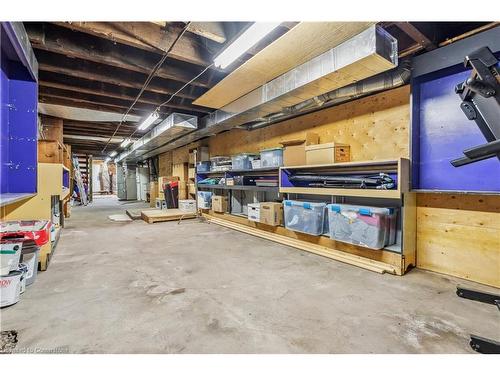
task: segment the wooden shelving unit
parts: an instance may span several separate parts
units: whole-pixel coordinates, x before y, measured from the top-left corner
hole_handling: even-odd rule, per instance
[[[292,231],[282,226],[275,227],[250,221],[243,215],[239,215],[232,213],[216,213],[212,211],[204,211],[204,216],[214,223],[310,252],[377,272],[403,275],[408,268],[416,264],[415,254],[416,248],[416,195],[408,192],[409,170],[409,159],[400,159],[358,162],[340,163],[332,165],[314,165],[298,166],[269,169],[268,173],[279,172],[279,188],[272,188],[281,194],[312,195],[335,197],[344,197],[384,199],[390,200],[392,206],[397,201],[401,208],[401,234],[397,243],[380,250],[375,250],[352,244],[333,240],[326,236],[314,236]],[[396,188],[388,190],[360,189],[322,188],[283,186],[283,174],[299,170],[311,173],[366,174],[387,173],[396,176]],[[234,186],[210,186],[198,185],[199,188],[234,190]],[[225,176],[226,173],[250,173],[246,171],[211,172],[201,174]],[[261,170],[253,170],[255,174]],[[254,189],[259,187],[249,186]]]
[[[409,166],[409,159],[399,159],[397,160],[392,160],[361,162],[354,162],[340,163],[328,165],[311,165],[287,167],[281,167],[279,176],[280,180],[279,184],[281,193],[324,195],[359,197],[378,198],[401,199],[403,193],[408,192]],[[396,189],[381,190],[373,189],[324,188],[312,187],[294,186],[288,181],[287,176],[297,171],[310,173],[314,174],[318,173],[339,174],[348,174],[352,173],[365,174],[389,173],[397,175]]]

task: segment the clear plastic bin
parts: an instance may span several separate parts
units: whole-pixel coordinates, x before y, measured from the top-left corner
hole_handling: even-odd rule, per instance
[[[217,157],[213,157],[210,159],[211,165],[211,171],[224,171],[231,170],[232,166],[232,161],[230,157],[224,156],[215,156]]]
[[[396,209],[342,204],[328,204],[329,235],[331,239],[350,243],[367,247],[373,249],[381,249],[386,246],[394,244],[396,239],[397,221],[397,216]]]
[[[288,200],[284,200],[284,211],[285,227],[291,230],[318,236],[323,234],[324,228],[325,211],[326,203],[317,203]]]
[[[211,209],[212,192],[200,191],[198,191],[198,208],[203,209]]]
[[[234,156],[232,156],[232,169],[235,170],[243,170],[252,169],[252,161],[258,157],[257,155],[253,154],[246,153],[242,153]]]
[[[260,151],[260,155],[261,165],[262,168],[271,167],[279,167],[283,165],[283,149],[281,148],[272,148],[274,149],[269,149]]]
[[[202,162],[198,162],[197,165],[196,169],[198,173],[209,172],[211,167],[211,162],[209,161],[200,161]]]

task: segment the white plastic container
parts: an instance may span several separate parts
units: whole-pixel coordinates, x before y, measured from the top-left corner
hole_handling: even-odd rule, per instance
[[[261,160],[259,159],[255,159],[251,161],[251,165],[252,169],[260,169],[261,167]]]
[[[30,285],[35,282],[37,276],[37,272],[39,256],[40,249],[33,241],[31,245],[26,242],[23,243],[23,247],[22,249],[20,262],[26,264],[28,268],[28,271],[26,277],[26,285]]]
[[[18,270],[17,269],[20,259],[22,248],[22,241],[16,240],[2,240],[0,244],[0,276],[4,276],[8,275],[12,271]]]
[[[326,204],[321,202],[317,203],[311,202],[306,202],[290,200],[284,200],[284,211],[285,227],[290,230],[309,234],[317,236],[322,235],[324,230],[324,226],[325,210]]]
[[[22,272],[17,270],[9,273],[8,275],[0,277],[0,307],[4,307],[12,305],[18,302],[20,297],[20,293]]]
[[[330,238],[336,240],[350,243],[374,249],[381,249],[385,246],[394,244],[396,235],[396,210],[393,208],[386,208],[340,204],[330,204],[328,207],[329,227]]]
[[[248,218],[250,221],[259,222],[260,222],[260,203],[249,203],[247,207],[248,207]]]
[[[193,213],[197,212],[196,211],[196,201],[194,200],[179,200],[179,209],[182,211]]]
[[[260,151],[261,168],[274,167],[279,167],[283,165],[283,148],[271,148],[273,149],[268,149]]]

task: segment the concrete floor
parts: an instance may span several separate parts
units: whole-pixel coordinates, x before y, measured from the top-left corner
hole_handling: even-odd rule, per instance
[[[456,284],[479,287],[469,282],[416,269],[403,277],[378,274],[198,220],[149,224],[141,220],[125,223],[109,221],[108,215],[123,213],[126,208],[140,208],[145,204],[119,202],[114,198],[97,198],[89,207],[74,207],[48,270],[39,274],[37,282],[27,290],[18,304],[1,310],[1,329],[18,331],[17,351],[37,351],[52,350],[74,353],[473,353],[468,344],[469,332],[500,340],[500,315],[495,307],[458,298],[455,294]]]

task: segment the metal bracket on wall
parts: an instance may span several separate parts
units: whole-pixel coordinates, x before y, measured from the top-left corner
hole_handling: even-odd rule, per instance
[[[470,289],[462,288],[458,286],[456,292],[459,297],[484,303],[495,305],[500,311],[500,295],[493,294]],[[471,334],[469,343],[472,349],[480,353],[487,354],[500,354],[500,343],[494,340]]]

